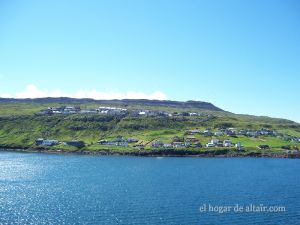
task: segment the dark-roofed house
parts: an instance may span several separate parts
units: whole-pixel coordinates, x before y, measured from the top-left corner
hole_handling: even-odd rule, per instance
[[[193,135],[189,135],[185,137],[185,142],[191,142],[192,143],[200,141]]]
[[[265,144],[261,145],[259,145],[258,148],[262,150],[269,149],[270,149],[270,146]]]
[[[202,133],[198,130],[190,130],[187,132],[191,135],[199,134]]]
[[[64,142],[66,146],[67,145],[77,147],[84,147],[85,145],[86,144],[82,141],[78,140],[72,140],[70,141],[66,141]]]
[[[57,140],[51,140],[40,138],[39,138],[35,140],[35,144],[38,145],[51,146],[55,145],[59,143]]]

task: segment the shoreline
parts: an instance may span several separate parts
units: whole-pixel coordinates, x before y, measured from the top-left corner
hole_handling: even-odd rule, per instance
[[[238,152],[234,153],[218,154],[210,152],[205,152],[201,153],[197,152],[193,152],[193,154],[185,150],[176,152],[177,151],[165,151],[165,152],[157,150],[139,151],[134,151],[130,152],[126,151],[122,152],[118,152],[109,150],[100,150],[96,151],[84,150],[65,150],[61,149],[61,150],[46,149],[26,148],[14,148],[0,147],[0,152],[6,152],[29,153],[41,153],[50,154],[73,155],[78,155],[113,156],[126,156],[149,157],[188,157],[211,158],[243,158],[247,157],[254,158],[281,158],[300,159],[300,153],[293,154],[283,153],[276,153],[268,152],[270,153],[254,152]]]

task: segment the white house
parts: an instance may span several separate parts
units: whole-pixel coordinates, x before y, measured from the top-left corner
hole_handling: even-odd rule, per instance
[[[60,143],[56,140],[51,140],[39,138],[40,139],[38,139],[34,142],[36,142],[36,146],[37,145],[52,146],[57,144]]]
[[[235,144],[235,147],[239,150],[243,150],[243,147],[240,142],[239,142]]]
[[[219,131],[220,132],[215,132],[214,135],[217,136],[223,136],[225,134],[223,132]]]
[[[187,132],[191,135],[199,134],[202,133],[198,130],[190,130]]]
[[[211,143],[207,143],[206,146],[207,147],[215,147],[215,144]]]
[[[224,140],[223,142],[223,146],[226,147],[231,147],[232,146],[232,142],[229,140]]]
[[[219,141],[219,139],[212,139],[210,143],[213,143],[211,144],[217,145]]]
[[[172,144],[174,148],[182,148],[186,147],[185,143],[183,142],[173,142]]]

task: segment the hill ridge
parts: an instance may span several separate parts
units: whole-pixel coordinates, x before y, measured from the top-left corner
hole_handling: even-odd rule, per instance
[[[88,98],[80,98],[58,97],[57,98],[51,97],[46,97],[44,98],[26,98],[22,99],[10,98],[0,98],[0,103],[18,103],[22,102],[27,103],[43,103],[47,104],[49,103],[70,104],[74,103],[75,104],[94,103],[103,104],[128,105],[134,105],[157,106],[177,107],[184,108],[194,108],[210,110],[215,111],[224,111],[224,110],[216,106],[211,103],[203,101],[197,101],[193,100],[185,101],[163,100],[136,99],[121,99],[103,100],[99,100]]]

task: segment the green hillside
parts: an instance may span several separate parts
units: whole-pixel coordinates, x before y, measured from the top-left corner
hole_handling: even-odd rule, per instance
[[[263,151],[280,153],[286,151],[281,148],[289,146],[292,151],[299,143],[292,140],[296,137],[300,137],[300,124],[288,120],[235,114],[223,111],[218,108],[202,108],[200,104],[193,106],[167,104],[145,104],[139,101],[123,102],[89,102],[83,101],[69,102],[57,102],[11,101],[0,101],[0,146],[8,148],[22,148],[63,150],[70,151],[108,151],[112,152],[161,151],[186,151],[190,154],[215,152],[226,153],[239,151],[234,147],[237,142],[243,146],[242,154],[261,152],[256,146],[267,145],[271,148]],[[153,147],[152,144],[159,141],[165,144],[171,144],[175,141],[182,142],[190,135],[189,130],[196,130],[200,132],[192,136],[203,146],[192,144],[184,148],[174,148],[170,146]],[[41,110],[51,107],[60,107],[68,105],[81,107],[81,112],[69,114],[40,114]],[[261,135],[253,136],[237,134],[231,135],[226,134],[228,128],[234,128],[238,131],[242,130],[253,131],[265,130],[276,132],[276,135]],[[125,139],[132,138],[138,139],[137,143],[128,143],[128,146],[117,146],[99,145],[98,140],[114,141],[118,135]],[[125,114],[113,115],[94,112],[84,113],[98,108],[101,106],[108,107],[121,107],[127,109]],[[226,139],[232,142],[232,147],[215,146],[209,149],[205,146],[212,139],[217,139],[221,142]],[[59,144],[52,146],[36,146],[35,140],[39,138],[59,140]],[[86,142],[84,147],[67,146],[62,142],[70,140],[80,140]],[[162,111],[167,115],[137,115],[133,113],[139,111]],[[202,134],[206,129],[210,129],[211,134],[207,135]],[[143,150],[133,146],[139,144],[144,146]],[[220,133],[219,137],[214,136],[216,132]],[[188,115],[192,113],[197,115]]]

